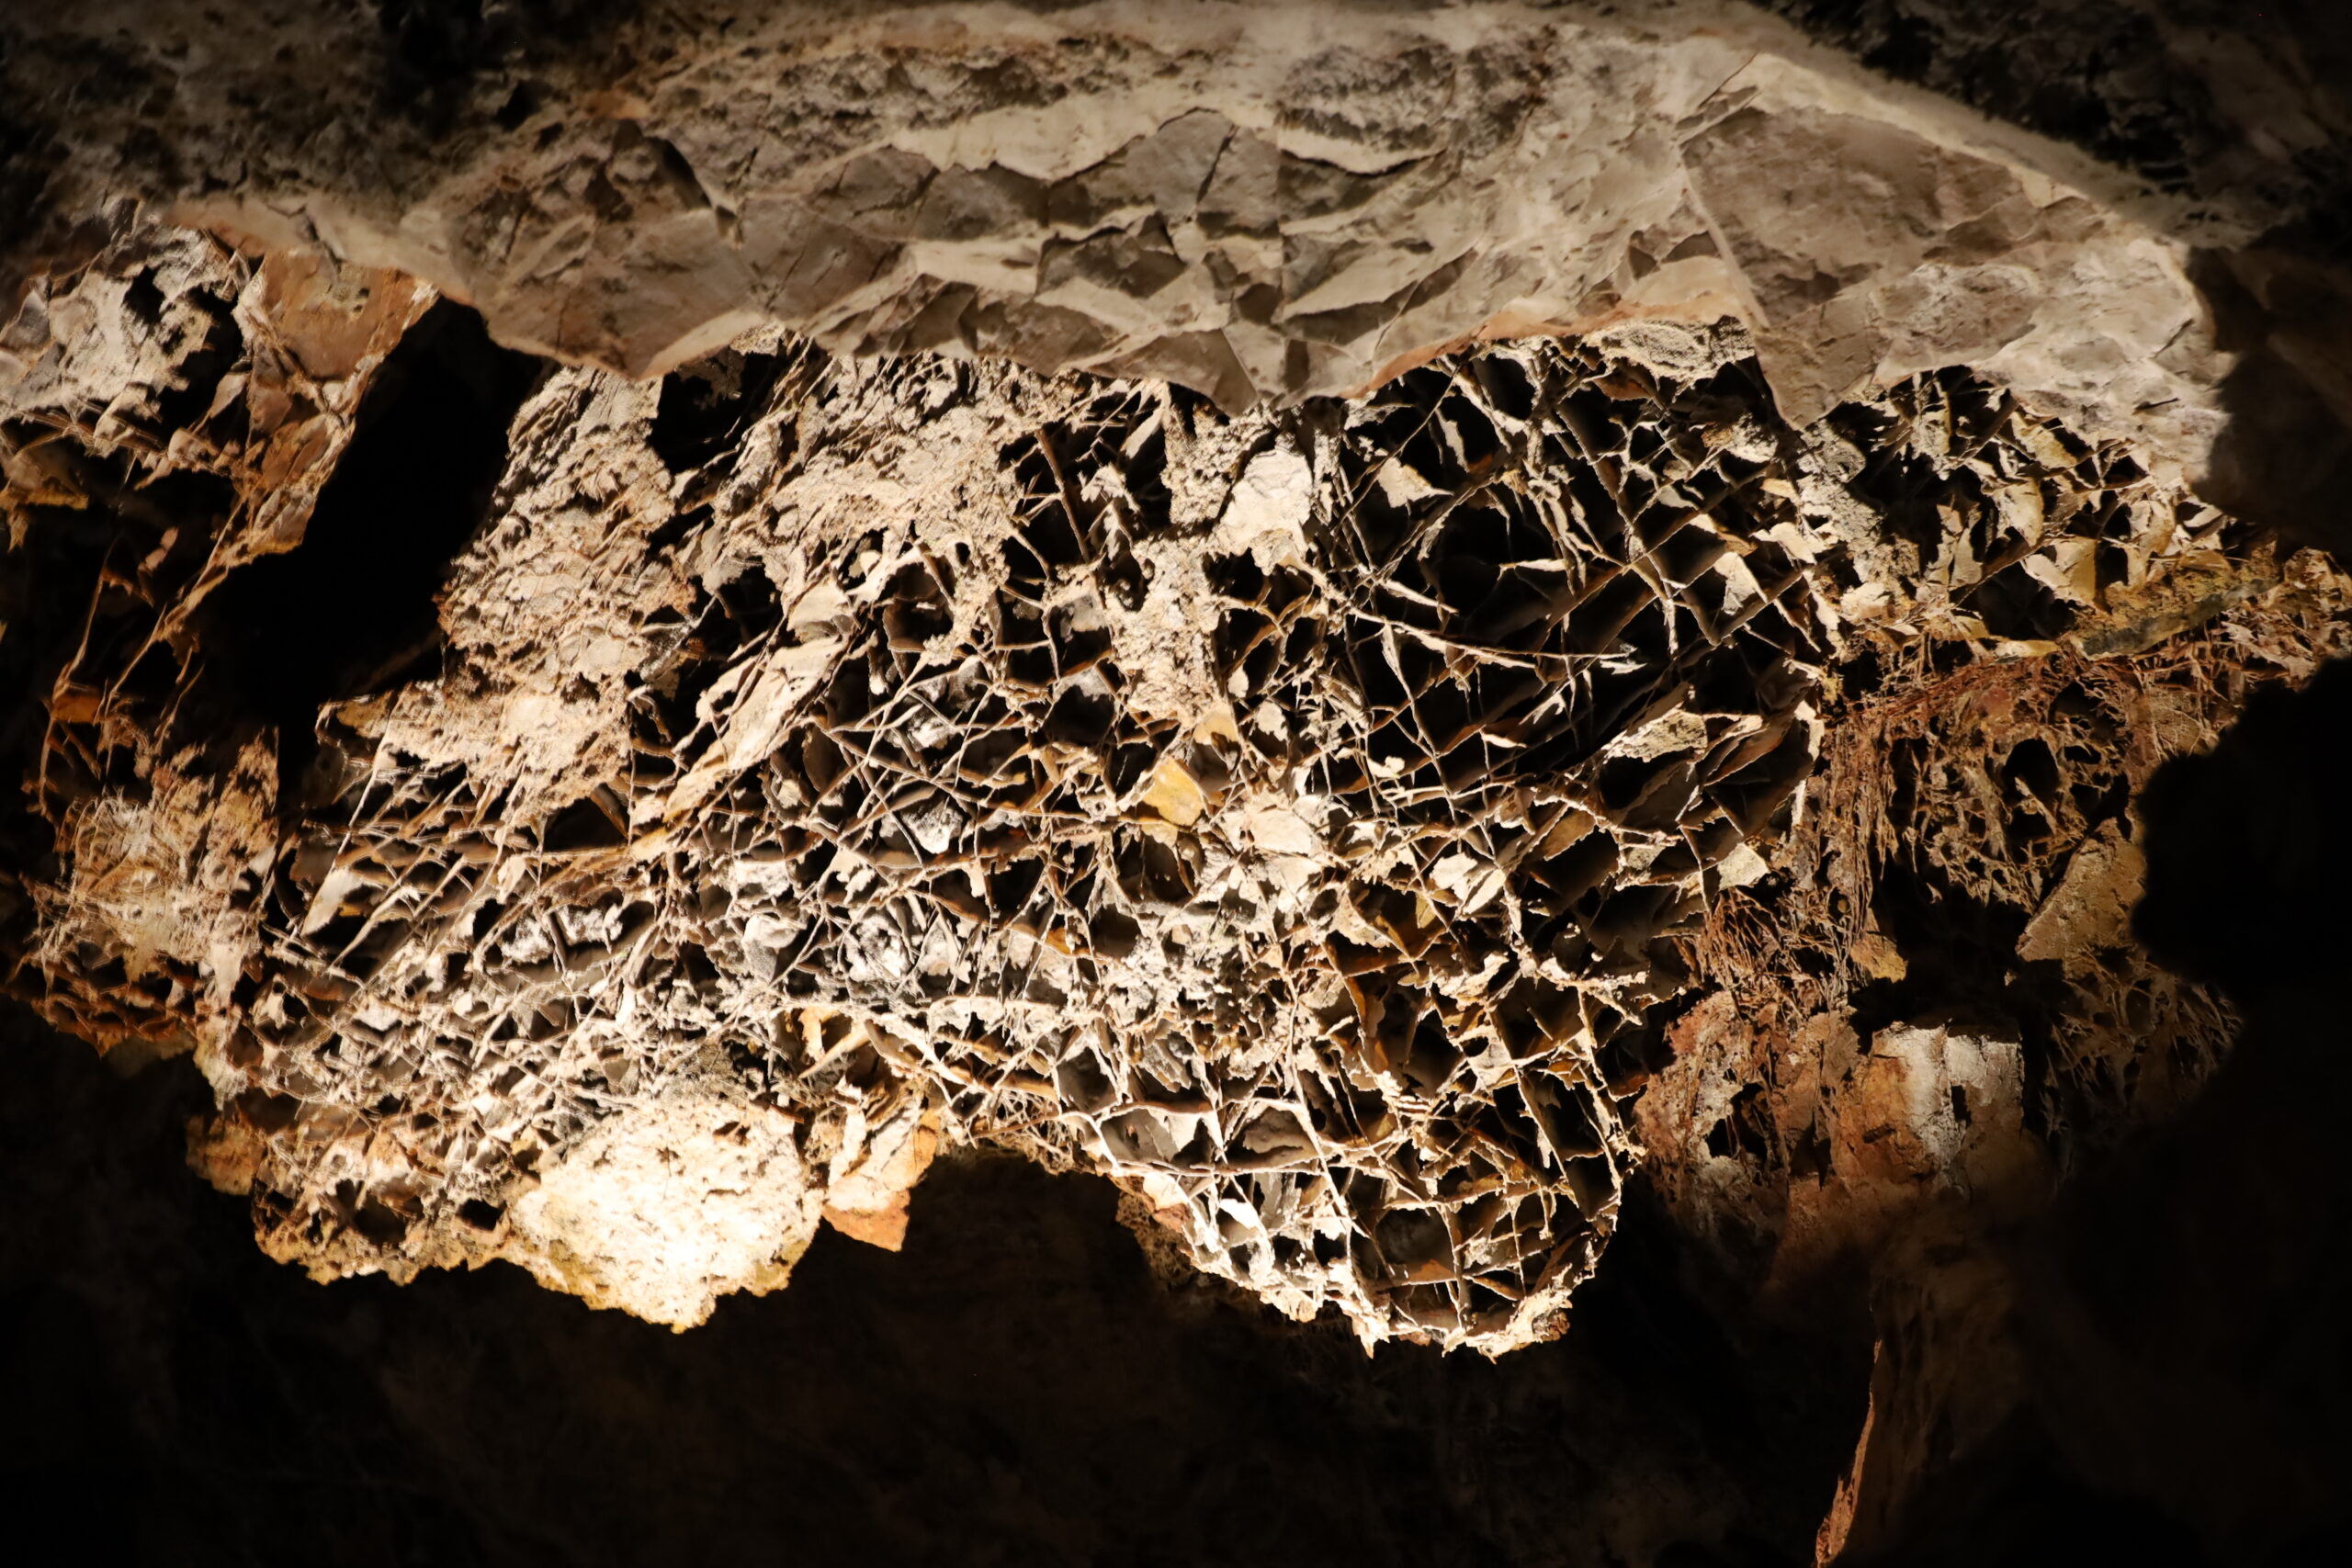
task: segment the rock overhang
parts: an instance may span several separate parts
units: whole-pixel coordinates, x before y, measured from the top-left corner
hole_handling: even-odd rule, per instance
[[[1883,84],[1729,8],[1124,6],[788,11],[601,76],[498,84],[496,113],[380,187],[325,164],[154,197],[238,246],[128,223],[96,268],[35,289],[11,336],[13,406],[144,487],[175,469],[225,477],[245,507],[183,522],[217,543],[202,570],[141,581],[184,694],[207,688],[204,604],[240,567],[298,544],[379,371],[435,292],[473,303],[499,339],[558,362],[514,410],[495,494],[439,589],[440,675],[328,705],[299,778],[260,734],[190,750],[104,647],[52,671],[40,806],[65,857],[29,883],[47,1005],[100,1039],[195,1042],[228,1110],[203,1147],[215,1179],[253,1189],[268,1246],[324,1273],[514,1258],[565,1289],[684,1325],[722,1291],[779,1283],[820,1220],[886,1244],[937,1144],[993,1140],[1119,1175],[1206,1268],[1299,1313],[1335,1305],[1362,1331],[1499,1350],[1555,1330],[1643,1149],[1716,1133],[1628,1118],[1701,975],[1688,942],[1744,886],[1798,869],[1826,714],[1905,646],[1990,661],[2133,656],[2281,586],[2188,482],[2209,462],[2228,367],[2187,265],[2191,242],[2229,237],[2068,152]],[[15,505],[124,493],[48,469],[12,436]],[[1885,937],[1838,914],[1865,969]],[[157,905],[172,862],[203,873]]]

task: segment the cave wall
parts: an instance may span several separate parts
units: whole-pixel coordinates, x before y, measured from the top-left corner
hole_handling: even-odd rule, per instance
[[[28,782],[3,899],[17,990],[124,1063],[195,1047],[224,1110],[197,1142],[213,1180],[249,1192],[266,1245],[324,1275],[510,1257],[590,1299],[684,1324],[732,1287],[775,1287],[820,1226],[895,1247],[937,1145],[991,1140],[1120,1176],[1146,1236],[1301,1314],[1493,1350],[1550,1337],[1623,1216],[1651,1204],[1716,1299],[1776,1322],[1873,1323],[1870,1415],[1819,1551],[1883,1551],[2041,1485],[2154,1495],[2240,1552],[2323,1512],[2331,1446],[2279,1461],[2261,1435],[2293,1425],[2267,1384],[2152,1404],[2122,1389],[2301,1262],[2291,1246],[2118,1349],[2113,1293],[2051,1259],[2156,1190],[2175,1257],[2229,1204],[2166,1185],[2183,1128],[2237,1116],[2289,1043],[2228,1066],[2245,970],[2173,975],[2133,935],[2158,770],[2342,649],[2344,581],[2324,558],[2345,457],[2340,39],[2293,6],[2229,29],[2195,6],[2068,5],[2016,30],[1899,0],[1883,5],[1645,7],[866,9],[743,17],[616,6],[360,6],[222,19],[103,5],[7,24],[8,492],[8,753]],[[752,871],[825,832],[851,663],[888,688],[952,645],[1002,692],[1051,667],[1028,728],[1080,755],[1108,681],[1103,777],[1150,753],[1102,802],[1046,807],[1135,840],[1135,889],[1057,926],[981,880],[942,908],[1021,963],[1177,976],[1127,1011],[1206,1029],[1169,1065],[1125,1035],[958,1045],[876,991],[854,887],[821,953],[785,930],[825,884]],[[1296,763],[1361,746],[1461,792],[1426,694],[1470,694],[1519,656],[1462,572],[1581,558],[1572,532],[1499,558],[1447,518],[1464,499],[1503,519],[1575,470],[1597,477],[1624,533],[1575,570],[1653,581],[1664,642],[1620,646],[1652,704],[1620,734],[1542,751],[1527,875],[1493,829],[1333,877],[1329,1092],[1249,1080],[1314,1052],[1224,1059],[1234,999],[1318,1005],[1203,969],[1182,909],[1211,870],[1358,854]],[[1511,936],[1582,1000],[1562,1029],[1540,988],[1475,1000],[1479,938],[1430,942],[1439,912],[1536,908],[1575,874],[1551,806],[1604,823],[1611,867]],[[1394,1186],[1289,1192],[1284,1159],[1329,1128],[1328,1099]],[[2126,1428],[2174,1431],[2228,1404],[2247,1460],[2192,1486]],[[1441,1128],[1453,1166],[1551,1205],[1500,1224],[1480,1188],[1418,1190],[1387,1141]],[[1439,676],[1349,630],[1366,594],[1402,604]],[[804,962],[780,1030],[735,1040],[731,1005]],[[1245,655],[1329,621],[1334,652],[1283,653],[1279,703]],[[1723,617],[1747,595],[1789,629],[1770,652]],[[998,560],[1043,636],[975,598]],[[958,979],[988,1010],[1071,996]],[[930,818],[861,855],[935,855]],[[1409,549],[1360,526],[1366,475]],[[413,936],[418,889],[451,941]]]
[[[103,244],[107,204],[127,197],[288,241],[322,232],[351,258],[396,265],[481,305],[503,341],[630,369],[666,368],[765,318],[866,349],[916,346],[1167,376],[1235,405],[1355,388],[1460,336],[1729,307],[1747,321],[1801,423],[1870,374],[1998,358],[2000,373],[2102,436],[2138,431],[2233,511],[2333,539],[2332,495],[2352,457],[2344,387],[2344,23],[2333,7],[2299,2],[2241,16],[2184,0],[2076,0],[2018,26],[2010,12],[1913,1],[1542,6],[1261,8],[1125,4],[1027,11],[826,6],[812,13],[574,2],[311,4],[217,17],[195,5],[110,0],[10,19],[8,146],[17,223],[0,240],[8,277]],[[2095,329],[2109,349],[2055,346]]]
[[[574,55],[522,13],[504,15],[506,47],[451,34],[455,54],[432,53],[431,14],[396,7],[392,60],[376,38],[291,45],[241,92],[236,46],[148,6],[137,29],[107,28],[103,12],[28,25],[13,56],[29,69],[129,48],[153,85],[138,132],[87,107],[48,135],[74,150],[49,200],[60,213],[123,189],[277,242],[313,232],[351,260],[399,267],[477,305],[504,343],[641,375],[692,359],[765,320],[854,354],[933,349],[1176,379],[1228,408],[1360,389],[1448,344],[1657,315],[1748,321],[1786,414],[1804,425],[1861,381],[1967,362],[2104,437],[2132,430],[2172,462],[2200,468],[2212,438],[2211,366],[2183,246],[2245,234],[2244,214],[2195,205],[2051,141],[1885,83],[1745,6],[1242,8],[1125,4],[1041,12],[872,8],[637,18],[616,9]],[[380,112],[385,89],[422,66],[405,112]],[[166,138],[173,158],[142,170],[140,135]]]
[[[655,383],[493,349],[473,315],[388,273],[304,252],[312,293],[281,296],[281,263],[187,231],[129,229],[85,271],[30,291],[17,320],[10,491],[27,562],[63,574],[93,528],[141,542],[135,577],[85,556],[85,620],[23,623],[14,984],[54,1020],[114,1048],[194,1049],[222,1105],[199,1161],[252,1202],[264,1246],[325,1276],[516,1259],[559,1288],[684,1327],[729,1290],[776,1288],[822,1223],[889,1247],[937,1149],[990,1144],[1116,1175],[1190,1259],[1302,1317],[1336,1307],[1370,1343],[1393,1334],[1498,1352],[1557,1334],[1613,1230],[1627,1173],[1656,1159],[1688,1222],[1750,1249],[1815,1273],[1880,1239],[1915,1194],[2012,1186],[2177,1104],[2220,1057],[2226,1015],[2123,953],[2114,913],[2132,897],[2131,794],[2162,757],[2204,744],[2256,680],[2304,674],[2342,640],[2343,580],[2193,499],[2143,446],[2091,442],[1973,372],[1923,376],[1795,427],[1746,333],[1656,321],[1445,355],[1356,400],[1229,414],[1176,387],[904,356],[843,360],[770,327]],[[329,478],[271,489],[268,454],[297,437]],[[300,332],[345,344],[340,383],[304,374]],[[300,518],[294,548],[252,544],[255,517]]]

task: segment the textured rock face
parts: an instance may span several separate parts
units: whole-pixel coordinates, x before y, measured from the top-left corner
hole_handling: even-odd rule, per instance
[[[170,735],[158,701],[185,683],[173,649],[195,650],[199,606],[240,569],[294,547],[349,439],[362,386],[431,299],[430,291],[390,275],[348,273],[313,253],[237,266],[216,242],[176,233],[136,246],[130,265],[93,269],[28,295],[6,331],[6,491],[10,525],[5,676],[12,691],[44,694],[8,718],[11,764],[28,763],[7,827],[11,866],[61,868],[10,888],[12,925],[36,919],[42,935],[29,963],[54,978],[56,1021],[108,1049],[134,1041],[163,1051],[224,1043],[235,1009],[229,993],[256,935],[252,892],[275,855],[275,748],[254,727],[191,712],[198,735]],[[96,788],[108,754],[119,755],[125,790]],[[61,725],[75,728],[89,744],[62,743]]]
[[[770,329],[654,383],[507,356],[397,275],[140,231],[19,312],[11,471],[24,609],[87,597],[95,613],[11,618],[42,724],[25,726],[17,974],[52,1018],[104,1043],[195,1043],[225,1109],[198,1148],[214,1180],[253,1194],[264,1246],[325,1275],[512,1258],[590,1300],[685,1325],[726,1291],[780,1284],[820,1223],[895,1246],[910,1190],[941,1144],[1000,1144],[1116,1176],[1190,1260],[1303,1317],[1332,1306],[1362,1333],[1501,1350],[1557,1330],[1641,1154],[1736,1247],[1794,1226],[1789,1270],[1867,1241],[1926,1191],[2029,1183],[2037,1164],[2018,1040],[1903,1021],[1858,1050],[1852,998],[1910,964],[1878,862],[1922,856],[1944,878],[1908,896],[2019,910],[2017,960],[2053,969],[2063,1116],[2102,1128],[2202,1076],[2225,1026],[2194,987],[2098,969],[2131,895],[2130,787],[2228,708],[2212,667],[2296,669],[2336,637],[2337,579],[2307,562],[2289,581],[2184,491],[1963,373],[1913,379],[1801,433],[1781,417],[1745,333],[1656,322],[1436,358],[1359,400],[1228,415],[1179,388],[910,358],[842,361]],[[374,589],[307,647],[256,645],[282,594],[354,592],[345,570]],[[237,484],[291,440],[277,389],[308,365],[309,464],[243,504]],[[401,587],[382,526],[441,513],[455,558]],[[268,561],[241,542],[250,514],[303,543]],[[403,475],[398,441],[440,440],[450,462]],[[2151,1024],[2180,1045],[2132,1066]]]
[[[795,6],[620,27],[605,56],[470,69],[500,52],[452,17],[396,7],[406,51],[441,71],[416,118],[359,146],[336,115],[374,95],[327,39],[271,68],[298,77],[228,87],[236,52],[200,27],[183,42],[145,6],[137,29],[179,152],[153,193],[272,237],[316,232],[345,256],[401,268],[480,307],[503,342],[637,374],[668,370],[767,321],[857,355],[932,350],[1172,380],[1227,409],[1358,391],[1432,353],[1478,337],[1589,329],[1624,319],[1746,320],[1784,414],[1802,426],[1857,389],[1949,365],[1973,365],[2098,439],[2130,435],[2168,464],[2202,467],[2216,427],[2211,341],[2181,265],[2188,243],[2234,236],[2230,222],[2143,195],[2134,218],[2114,205],[2133,185],[2062,148],[1887,87],[1743,6],[1230,6],[1126,2],[1057,8]],[[26,24],[31,62],[121,47],[100,14]],[[120,128],[90,119],[85,162],[141,161]]]
[[[1118,6],[1053,12],[895,7],[630,33],[592,64],[448,75],[369,160],[327,129],[361,87],[333,58],[292,63],[320,99],[239,89],[233,50],[157,87],[180,157],[67,119],[53,210],[117,183],[142,198],[100,209],[26,282],[0,344],[10,769],[1,913],[15,984],[56,1022],[118,1051],[195,1049],[223,1105],[198,1149],[213,1180],[253,1195],[264,1246],[323,1275],[515,1259],[551,1284],[683,1327],[728,1291],[780,1284],[820,1223],[888,1247],[937,1148],[987,1143],[1114,1175],[1192,1262],[1296,1314],[1493,1354],[1557,1332],[1642,1160],[1679,1215],[1760,1282],[1793,1289],[1931,1210],[2036,1202],[2070,1159],[2187,1097],[2221,1053],[2228,1015],[2131,947],[2135,793],[2164,756],[2208,744],[2255,679],[2300,678],[2343,643],[2344,580],[2200,502],[2231,373],[2186,247],[2230,227],[2161,208],[2073,154],[1866,80],[1744,12]],[[12,73],[98,37],[80,15],[23,23]],[[2271,304],[2311,281],[2285,263],[2245,286]],[[135,48],[175,59],[169,16]]]

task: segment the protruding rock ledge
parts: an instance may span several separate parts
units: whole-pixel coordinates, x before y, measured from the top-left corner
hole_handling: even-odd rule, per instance
[[[1648,321],[1432,357],[1362,399],[1227,413],[1179,387],[911,356],[844,361],[769,327],[655,383],[511,355],[400,276],[166,231],[128,232],[87,270],[35,289],[10,333],[8,457],[18,587],[88,609],[11,617],[28,693],[11,939],[19,985],[55,1020],[105,1043],[196,1044],[224,1106],[199,1155],[214,1179],[253,1193],[265,1246],[326,1275],[512,1258],[590,1299],[687,1325],[725,1291],[778,1284],[820,1222],[888,1246],[935,1146],[991,1142],[1117,1176],[1197,1263],[1301,1315],[1336,1307],[1362,1332],[1501,1350],[1554,1331],[1612,1230],[1621,1184],[1646,1146],[1706,1228],[1867,1227],[1875,1177],[1815,1201],[1791,1184],[1888,1156],[1973,1183],[1984,1141],[2022,1116],[2017,1043],[1900,1024],[1878,1066],[1830,1062],[1854,998],[1920,958],[1901,897],[1871,892],[1893,845],[1912,844],[1968,899],[2036,921],[2016,962],[2053,964],[2090,1122],[2137,1113],[2098,1087],[2120,1006],[2182,1033],[2162,1072],[2191,1083],[2219,1043],[2194,987],[2112,998],[2066,892],[2126,851],[2128,790],[2226,708],[2199,661],[2292,667],[2340,639],[2341,584],[2322,566],[2282,574],[2244,533],[2119,443],[2092,443],[1972,373],[1942,371],[1792,427],[1739,327]],[[297,405],[322,434],[278,462]],[[1738,1036],[1701,998],[1747,998]],[[1786,1071],[1815,1087],[1750,1107]],[[1715,1190],[1724,1161],[1763,1193]]]
[[[299,49],[275,80],[240,87],[230,43],[174,41],[169,12],[100,45],[91,18],[29,23],[30,56],[98,47],[144,51],[177,133],[178,155],[139,193],[199,225],[223,224],[280,244],[320,238],[350,261],[400,268],[481,310],[501,342],[570,362],[658,375],[766,322],[854,355],[931,350],[1177,382],[1228,411],[1365,390],[1413,363],[1472,342],[1653,318],[1746,322],[1784,415],[1803,426],[1838,401],[1919,372],[1965,364],[2097,440],[2131,436],[2161,465],[2200,470],[2214,437],[2220,361],[2184,265],[2189,245],[2245,237],[2071,151],[1882,81],[1744,5],[1395,6],[1331,0],[1278,6],[1122,0],[1072,7],[793,4],[746,16],[618,25],[612,45],[478,73],[454,62],[371,146],[354,143],[349,121],[377,93],[356,63]],[[66,166],[102,194],[96,164],[137,166],[125,126],[94,121],[61,132],[90,141]]]

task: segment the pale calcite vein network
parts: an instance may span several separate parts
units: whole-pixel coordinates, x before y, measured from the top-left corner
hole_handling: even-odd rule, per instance
[[[1987,393],[1962,404],[1999,427],[2019,473],[1926,563],[1774,421],[1737,333],[1650,328],[1595,346],[1499,348],[1419,370],[1363,404],[1232,419],[1167,389],[918,362],[861,368],[775,339],[747,344],[662,388],[559,371],[520,414],[498,515],[450,577],[446,677],[329,712],[287,873],[270,886],[252,1042],[213,1066],[224,1100],[300,1105],[255,1163],[266,1245],[323,1270],[413,1268],[496,1251],[591,1299],[684,1325],[726,1290],[777,1282],[820,1221],[894,1243],[910,1188],[939,1143],[999,1143],[1114,1174],[1140,1194],[1196,1262],[1300,1316],[1336,1305],[1369,1341],[1396,1333],[1495,1351],[1553,1330],[1606,1240],[1633,1148],[1618,1108],[1657,1050],[1645,1016],[1690,984],[1679,949],[1717,889],[1766,875],[1815,760],[1819,685],[1846,637],[1840,607],[2003,646],[1950,594],[1976,536],[2063,592],[2077,549],[2042,516],[2050,483],[2106,488],[2098,459]],[[2141,555],[2185,552],[2220,520],[2127,477],[2136,506],[2072,506]],[[673,474],[660,457],[662,399],[715,404],[729,428],[707,463]],[[1922,440],[1954,438],[1934,397]]]
[[[44,705],[0,910],[18,990],[101,1043],[195,1047],[226,1109],[198,1152],[217,1181],[252,1190],[264,1245],[323,1274],[512,1258],[587,1298],[683,1325],[726,1291],[778,1283],[820,1223],[894,1245],[910,1190],[939,1146],[986,1142],[1116,1176],[1208,1270],[1295,1313],[1494,1353],[1554,1331],[1607,1239],[1635,1148],[1624,1113],[1691,978],[1689,942],[1714,899],[1781,870],[1842,674],[1864,644],[2022,659],[2135,635],[2122,604],[2183,563],[2226,577],[2222,519],[2184,490],[2217,429],[2215,355],[2181,251],[1978,125],[1768,46],[1761,33],[1480,6],[1432,17],[1351,11],[1348,35],[1238,7],[1080,7],[1045,19],[947,6],[794,34],[797,12],[593,101],[531,104],[419,192],[242,188],[182,204],[220,241],[117,210],[96,263],[35,284],[0,344],[0,439],[12,548],[51,549],[96,582],[85,628],[49,625],[28,567],[6,586]],[[487,520],[441,588],[441,675],[327,710],[313,762],[225,698],[215,590],[300,540],[371,381],[431,300],[422,276],[480,306],[501,340],[561,356],[516,416]]]

